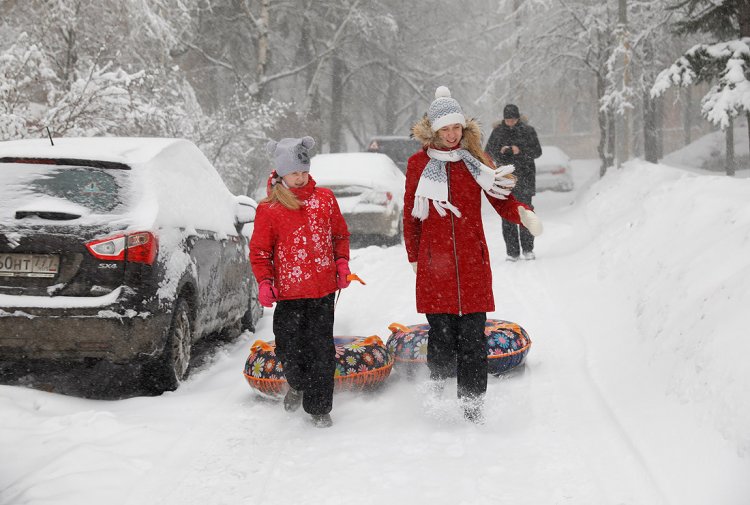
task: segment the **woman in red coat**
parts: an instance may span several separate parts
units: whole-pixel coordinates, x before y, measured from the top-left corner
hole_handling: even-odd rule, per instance
[[[510,166],[494,169],[491,160],[481,149],[481,132],[477,123],[466,119],[459,104],[445,87],[440,87],[424,118],[412,127],[412,134],[424,147],[408,160],[404,201],[404,240],[409,260],[416,271],[416,300],[418,312],[425,313],[430,326],[428,345],[428,363],[431,378],[441,387],[444,379],[457,371],[458,398],[463,402],[465,418],[474,422],[483,422],[482,405],[487,385],[487,364],[485,328],[486,313],[494,310],[490,261],[481,216],[482,193],[501,217],[514,223],[523,224],[536,236],[542,232],[541,223],[529,207],[516,201],[510,193],[515,181]]]
[[[319,427],[330,426],[336,360],[333,333],[334,311],[334,292],[348,286],[349,232],[333,193],[327,188],[318,188],[309,174],[310,162],[308,152],[315,144],[311,136],[300,139],[289,138],[269,142],[267,149],[274,156],[275,169],[269,180],[269,196],[259,204],[250,243],[250,258],[254,274],[259,284],[259,300],[265,308],[277,303],[273,320],[276,354],[283,366],[289,389],[284,401],[285,410],[294,411],[301,405]]]

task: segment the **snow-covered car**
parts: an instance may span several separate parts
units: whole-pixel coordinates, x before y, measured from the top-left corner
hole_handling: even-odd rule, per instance
[[[182,139],[130,138],[58,138],[53,140],[0,141],[0,363],[66,361],[137,365],[133,381],[157,391],[176,388],[187,373],[193,342],[212,333],[235,335],[258,319],[252,298],[252,280],[247,237],[241,228],[254,219],[256,203],[250,197],[231,194],[210,162],[194,144]]]
[[[550,190],[557,191],[572,191],[574,187],[571,171],[570,159],[564,151],[556,146],[542,146],[542,154],[539,158],[535,160],[536,170],[536,191]]]
[[[380,235],[389,243],[397,243],[402,239],[402,213],[405,176],[387,155],[376,153],[333,153],[314,156],[311,161],[311,174],[319,186],[330,188],[334,194],[351,233],[357,235]]]
[[[380,135],[371,138],[367,144],[367,151],[385,154],[390,157],[404,174],[406,171],[408,158],[421,148],[420,142],[408,136]]]

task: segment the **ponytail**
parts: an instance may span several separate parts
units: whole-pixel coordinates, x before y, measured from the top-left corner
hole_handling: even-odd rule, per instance
[[[301,208],[301,203],[293,193],[281,183],[280,177],[277,183],[272,185],[269,196],[262,200],[261,203],[269,203],[271,204],[278,203],[291,210],[297,210]]]

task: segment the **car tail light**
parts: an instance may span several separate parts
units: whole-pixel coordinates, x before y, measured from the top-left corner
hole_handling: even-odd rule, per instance
[[[364,195],[363,194],[362,202],[366,203],[370,203],[380,205],[386,205],[391,202],[393,198],[393,194],[388,191],[373,191]]]
[[[99,239],[86,243],[86,247],[96,258],[109,261],[125,261],[137,263],[142,263],[151,265],[155,260],[158,250],[158,243],[155,235],[149,232],[139,232],[128,234],[122,234]]]
[[[562,174],[566,172],[566,168],[563,166],[559,166],[555,168],[554,168],[551,173],[556,174]]]

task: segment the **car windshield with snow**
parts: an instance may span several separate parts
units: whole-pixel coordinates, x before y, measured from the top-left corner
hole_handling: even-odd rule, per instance
[[[0,142],[0,361],[4,367],[67,360],[135,367],[134,381],[156,391],[175,388],[186,374],[193,342],[206,334],[238,334],[242,326],[251,327],[259,312],[253,310],[247,236],[242,234],[242,226],[253,220],[255,202],[248,197],[231,195],[214,168],[194,144],[180,139],[79,138],[55,140],[55,145],[37,140]]]
[[[405,176],[387,155],[376,153],[333,153],[316,155],[311,161],[311,174],[318,185],[329,188],[333,191],[351,233],[355,235],[371,235],[378,236],[388,243],[396,243],[401,240],[402,232],[401,218],[405,180]]]

